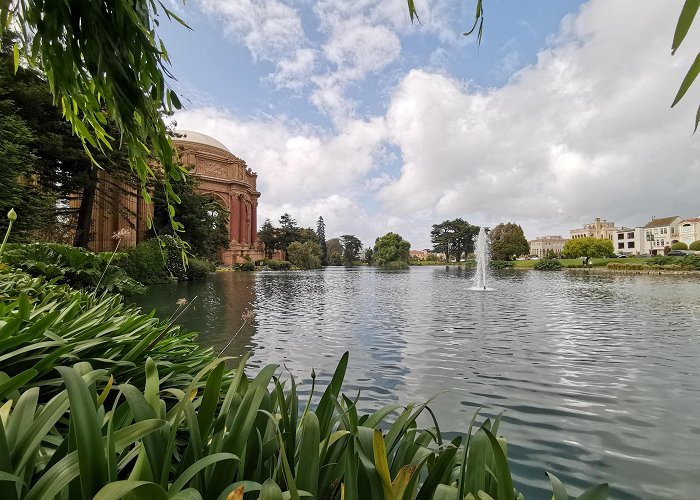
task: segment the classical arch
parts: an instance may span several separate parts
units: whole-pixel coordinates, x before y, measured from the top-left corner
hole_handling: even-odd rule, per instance
[[[257,240],[257,207],[260,194],[257,190],[257,174],[248,167],[245,162],[228,151],[225,146],[215,139],[206,135],[189,131],[178,131],[173,141],[179,152],[181,162],[190,168],[190,173],[199,180],[198,191],[214,197],[222,202],[229,212],[229,224],[230,246],[228,250],[222,250],[220,258],[225,265],[244,261],[246,256],[256,260],[264,258],[262,246]]]

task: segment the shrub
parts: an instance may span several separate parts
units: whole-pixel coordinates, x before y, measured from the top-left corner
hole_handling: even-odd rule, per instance
[[[7,265],[21,269],[29,273],[33,276],[43,276],[49,279],[56,279],[58,283],[68,284],[74,287],[95,290],[99,292],[107,291],[128,294],[141,294],[146,290],[142,283],[131,277],[122,269],[114,264],[127,257],[122,253],[117,253],[112,260],[112,252],[94,253],[85,249],[63,244],[51,243],[34,243],[32,244],[13,244],[7,245],[1,258]]]
[[[272,270],[287,270],[291,269],[292,265],[291,262],[287,261],[281,261],[269,259],[266,261],[266,265]]]
[[[408,262],[404,261],[391,261],[381,265],[381,268],[387,270],[404,270],[409,268],[409,266]]]
[[[170,281],[171,275],[166,266],[166,250],[162,248],[159,240],[154,238],[146,241],[126,250],[126,259],[120,261],[118,265],[124,269],[128,275],[134,278],[138,278],[140,282],[147,286],[154,284],[165,283]]]
[[[295,241],[290,244],[287,250],[287,257],[292,264],[303,269],[316,269],[321,267],[321,260],[323,256],[323,251],[321,247],[318,243],[312,241],[302,242]]]
[[[694,251],[700,251],[700,240],[696,240],[689,245],[688,249]]]
[[[672,244],[671,249],[674,250],[688,250],[688,246],[686,243],[682,242],[676,242]]]
[[[255,264],[251,261],[246,261],[240,265],[239,269],[242,271],[254,271],[257,269],[256,268]]]
[[[206,279],[208,275],[215,270],[215,266],[208,262],[197,258],[190,257],[188,260],[188,264],[186,272],[188,280],[197,280]]]
[[[563,267],[560,261],[555,259],[545,258],[547,259],[542,259],[537,261],[534,266],[534,269],[539,270],[559,270]]]

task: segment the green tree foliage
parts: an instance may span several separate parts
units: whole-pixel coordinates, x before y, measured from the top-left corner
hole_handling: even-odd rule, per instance
[[[181,180],[186,172],[174,162],[174,150],[162,117],[180,107],[179,98],[167,85],[169,57],[155,29],[163,15],[170,19],[180,19],[161,2],[142,0],[115,2],[81,2],[79,9],[74,2],[40,2],[23,0],[0,2],[0,35],[4,35],[10,26],[18,26],[22,33],[21,40],[13,46],[14,68],[18,67],[20,58],[30,65],[38,67],[45,75],[55,102],[88,152],[112,150],[118,144],[123,143],[131,165],[143,188],[143,196],[149,200],[145,182],[154,175],[150,163],[154,155],[162,166],[168,199],[178,200],[170,185],[170,180]],[[119,134],[109,134],[108,125],[112,121],[116,126]],[[172,220],[173,229],[180,229],[179,224]]]
[[[324,266],[328,265],[328,251],[326,242],[325,229],[325,223],[322,216],[319,217],[317,224],[316,234],[323,253],[322,258],[322,265]]]
[[[344,250],[340,238],[332,238],[326,241],[328,252],[328,265],[335,266],[339,266],[343,264],[343,254]]]
[[[602,258],[614,256],[613,242],[608,239],[586,237],[567,240],[564,246],[562,254],[565,258]]]
[[[400,262],[408,264],[410,252],[410,243],[404,239],[397,233],[390,232],[376,239],[374,247],[373,258],[375,264],[379,266],[385,266],[395,262]]]
[[[359,260],[359,254],[363,246],[361,241],[355,236],[346,234],[341,236],[340,240],[343,250],[342,256],[343,264],[348,266],[352,265]]]
[[[318,243],[311,241],[302,242],[296,241],[290,244],[288,248],[288,260],[295,266],[305,269],[316,269],[322,266],[322,262],[321,261],[323,254],[322,248]]]
[[[693,251],[700,251],[700,240],[698,240],[691,243],[688,248]]]
[[[365,262],[369,265],[372,265],[374,261],[374,251],[372,247],[366,249],[364,257]]]
[[[31,230],[40,230],[51,226],[55,221],[53,210],[55,200],[51,193],[43,190],[37,185],[33,176],[34,171],[33,167],[36,157],[32,152],[31,145],[33,137],[32,132],[23,119],[15,114],[10,101],[0,100],[0,215],[0,234],[4,234],[9,220],[3,216],[13,207],[19,216],[10,235],[11,241],[22,241],[27,239]]]
[[[671,245],[671,249],[674,250],[688,250],[688,246],[686,243],[682,242],[676,242]]]
[[[15,41],[13,32],[4,32],[0,51],[0,116],[12,114],[22,121],[29,131],[24,140],[26,145],[31,151],[33,157],[30,161],[21,157],[20,151],[9,152],[5,158],[8,163],[14,161],[26,161],[24,168],[29,171],[37,192],[53,194],[59,203],[54,203],[51,214],[55,224],[62,224],[56,230],[56,237],[72,230],[74,234],[73,245],[86,247],[90,241],[93,205],[97,204],[110,214],[126,210],[122,206],[114,203],[114,192],[126,189],[132,194],[138,187],[138,180],[131,170],[125,148],[115,146],[112,150],[94,151],[93,156],[112,177],[111,183],[104,180],[98,184],[97,178],[99,169],[86,152],[79,138],[74,135],[70,124],[65,121],[53,102],[49,86],[42,74],[30,68],[20,67],[14,72],[12,47]],[[119,133],[113,124],[107,123],[104,129],[115,136]],[[69,202],[76,197],[81,198],[77,210],[69,206]],[[39,198],[31,198],[24,203],[41,205]],[[25,207],[25,213],[32,207]]]
[[[271,259],[277,247],[278,241],[278,231],[272,224],[269,218],[266,219],[258,232],[258,238],[264,245],[266,258]]]
[[[489,237],[491,241],[491,251],[492,259],[508,261],[513,259],[518,256],[529,254],[529,245],[521,227],[514,223],[501,223],[492,229],[489,233]]]
[[[478,234],[480,227],[471,225],[461,218],[451,220],[446,220],[439,224],[433,224],[431,232],[431,242],[433,245],[433,251],[437,253],[444,253],[448,262],[450,256],[453,256],[457,262],[461,261],[462,257],[474,251],[474,237]]]
[[[225,249],[229,248],[230,238],[228,227],[228,210],[216,199],[197,191],[198,180],[190,177],[173,183],[172,187],[180,201],[177,207],[180,222],[184,225],[184,229],[179,233],[180,238],[189,245],[189,251],[195,256],[212,261],[217,260],[219,249]],[[161,183],[156,188],[153,199],[154,206],[153,225],[156,235],[169,234],[174,234],[171,224],[166,193]]]
[[[283,251],[286,259],[288,246],[293,242],[297,241],[299,228],[295,219],[292,218],[289,213],[284,213],[279,220],[280,227],[277,234],[277,247]]]

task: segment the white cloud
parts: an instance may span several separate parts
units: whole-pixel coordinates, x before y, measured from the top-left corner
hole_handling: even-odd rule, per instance
[[[553,46],[540,52],[537,63],[518,72],[505,87],[478,93],[449,76],[417,70],[409,72],[394,94],[386,117],[389,133],[404,155],[401,174],[378,192],[389,214],[432,209],[434,218],[481,215],[475,222],[491,224],[510,219],[523,222],[530,235],[573,227],[569,218],[601,216],[627,224],[642,224],[653,214],[681,213],[690,216],[697,212],[696,190],[700,182],[700,163],[697,139],[690,135],[698,89],[686,98],[686,106],[672,110],[668,107],[677,87],[692,60],[690,49],[671,58],[669,46],[675,18],[669,14],[680,4],[593,1],[583,6],[579,15],[567,19]]]
[[[322,129],[280,117],[249,121],[209,107],[177,114],[179,125],[215,136],[260,173],[261,205],[259,220],[289,212],[305,225],[314,225],[319,214],[326,219],[330,234],[354,233],[368,243],[389,230],[400,232],[419,249],[428,245],[430,225],[446,218],[463,217],[473,223],[491,225],[510,219],[522,224],[528,236],[565,231],[598,215],[625,225],[643,224],[652,215],[698,216],[697,187],[700,183],[700,159],[697,137],[691,136],[695,105],[700,99],[698,84],[674,111],[668,107],[694,55],[692,45],[698,26],[688,35],[687,46],[671,58],[670,41],[680,3],[592,0],[562,22],[562,28],[539,54],[536,63],[519,71],[501,88],[480,90],[443,72],[415,69],[402,76],[398,85],[390,91],[386,115],[357,119],[356,103],[346,98],[348,87],[383,70],[402,53],[394,10],[406,14],[403,1],[342,3],[328,0],[315,5],[326,38],[322,47],[309,48],[293,11],[278,6],[283,21],[273,24],[270,33],[289,22],[301,44],[275,55],[280,75],[273,78],[278,86],[293,86],[297,76],[286,79],[282,75],[314,74],[310,101],[334,117],[335,130]],[[257,53],[274,54],[285,44],[294,45],[283,35],[278,45],[260,42],[245,29],[239,30]],[[437,16],[449,11],[444,3],[430,2],[424,15]],[[397,147],[399,172],[386,148]]]

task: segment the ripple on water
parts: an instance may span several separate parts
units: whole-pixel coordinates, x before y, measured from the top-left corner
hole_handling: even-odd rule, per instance
[[[613,499],[654,498],[694,499],[700,484],[700,431],[695,418],[700,414],[700,304],[700,283],[688,277],[596,275],[506,271],[495,273],[488,294],[471,290],[472,271],[442,267],[387,273],[365,268],[328,268],[319,272],[225,273],[208,282],[170,285],[155,289],[141,302],[169,316],[178,297],[199,295],[197,307],[182,319],[188,327],[200,331],[202,341],[222,350],[239,327],[243,309],[254,308],[256,324],[243,329],[225,354],[237,357],[252,349],[250,364],[254,369],[268,363],[283,363],[296,377],[301,397],[309,397],[311,366],[317,370],[316,397],[328,382],[341,353],[348,349],[351,353],[345,388],[366,410],[397,402],[422,401],[447,389],[432,407],[446,432],[464,431],[474,411],[484,405],[484,419],[505,411],[501,428],[507,437],[516,481],[528,498],[544,498],[549,486],[543,470],[551,470],[575,490],[596,482],[611,481]]]

